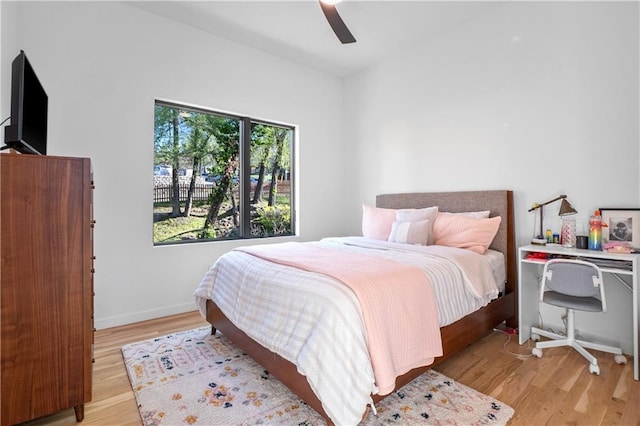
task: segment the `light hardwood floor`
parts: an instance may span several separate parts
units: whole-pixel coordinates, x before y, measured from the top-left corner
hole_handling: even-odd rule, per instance
[[[593,352],[598,356],[601,372],[600,377],[589,374],[586,361],[571,348],[556,348],[545,350],[542,359],[531,358],[528,345],[518,346],[516,335],[508,336],[500,332],[493,332],[449,360],[437,366],[436,370],[483,393],[491,395],[514,408],[515,414],[509,425],[640,425],[640,382],[633,381],[632,364],[616,365],[611,354]],[[194,312],[98,331],[95,336],[95,352],[93,401],[85,406],[85,419],[81,425],[141,425],[140,418],[124,366],[120,349],[121,345],[207,324],[198,313]],[[76,424],[73,408],[29,423],[29,425],[64,425]]]

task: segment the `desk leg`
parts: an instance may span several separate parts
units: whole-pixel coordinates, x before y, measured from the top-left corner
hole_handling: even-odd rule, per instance
[[[640,297],[638,287],[638,267],[640,266],[637,258],[632,261],[632,268],[633,272],[632,276],[633,314],[633,360],[634,380],[640,380],[639,367],[639,348],[640,318],[638,312],[640,301],[637,299]]]
[[[539,298],[539,292],[538,277],[540,273],[539,269],[540,265],[522,262],[519,262],[518,299],[519,333],[519,344],[523,344],[530,339],[530,334],[531,327],[538,324]]]

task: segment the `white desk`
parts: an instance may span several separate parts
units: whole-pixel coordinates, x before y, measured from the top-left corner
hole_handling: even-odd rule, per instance
[[[542,276],[543,261],[527,259],[527,255],[534,252],[543,253],[560,257],[579,258],[596,263],[600,261],[617,261],[630,264],[630,269],[619,268],[614,265],[600,266],[603,273],[612,275],[620,285],[626,286],[632,298],[633,362],[634,379],[639,381],[639,346],[640,330],[638,276],[640,264],[640,254],[627,254],[611,253],[600,251],[550,246],[527,245],[519,248],[518,253],[518,305],[519,341],[521,345],[529,339],[531,326],[538,325],[539,284],[538,279]],[[609,305],[607,310],[611,311],[617,307]]]

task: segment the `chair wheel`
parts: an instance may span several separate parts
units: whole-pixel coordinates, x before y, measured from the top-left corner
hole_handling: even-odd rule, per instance
[[[541,358],[542,356],[542,350],[538,348],[533,348],[532,351],[532,355],[538,358]]]
[[[616,354],[615,356],[614,354],[614,361],[618,364],[627,364],[627,360],[625,356],[623,355]]]
[[[532,338],[530,339],[534,341],[538,341],[540,340],[540,336],[538,334],[532,333],[530,338]]]
[[[596,364],[590,364],[589,367],[589,371],[591,374],[600,375],[600,370],[598,365]]]

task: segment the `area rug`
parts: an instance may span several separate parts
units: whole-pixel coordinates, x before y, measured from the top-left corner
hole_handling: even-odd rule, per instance
[[[189,424],[212,425],[247,425],[270,424],[295,425],[325,425],[323,418],[294,395],[281,383],[219,333],[212,337],[208,327],[173,334],[123,346],[122,351],[126,367],[144,425],[170,425]],[[364,425],[398,424],[503,425],[513,416],[513,409],[503,403],[463,385],[431,369],[376,405],[377,416],[370,411]]]

